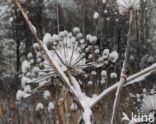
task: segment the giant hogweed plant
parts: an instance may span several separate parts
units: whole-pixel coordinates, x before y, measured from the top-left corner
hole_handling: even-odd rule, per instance
[[[96,43],[98,39],[96,36],[89,35],[85,36],[81,33],[79,28],[74,28],[73,32],[63,31],[59,32],[59,34],[52,34],[46,33],[42,42],[38,37],[36,31],[34,27],[29,20],[29,19],[22,8],[18,0],[15,0],[16,3],[23,15],[29,27],[37,41],[33,46],[35,50],[36,55],[35,56],[31,53],[28,54],[27,59],[23,62],[22,67],[22,71],[23,75],[21,80],[22,86],[22,90],[18,90],[16,96],[19,101],[25,98],[29,97],[40,90],[44,90],[44,94],[43,95],[45,100],[49,100],[50,97],[54,91],[48,90],[45,89],[51,85],[58,88],[65,89],[68,94],[70,92],[74,99],[76,103],[71,103],[71,110],[79,109],[77,107],[83,111],[82,116],[81,116],[85,123],[88,124],[92,123],[91,118],[92,112],[92,108],[98,103],[107,95],[114,90],[117,89],[116,97],[114,103],[111,123],[115,123],[115,119],[119,103],[121,90],[122,88],[135,83],[141,81],[152,72],[156,70],[156,63],[135,74],[128,77],[126,71],[127,73],[127,68],[130,46],[133,15],[133,12],[139,9],[140,1],[130,0],[117,0],[117,4],[121,13],[125,12],[128,13],[130,17],[129,24],[129,28],[127,44],[123,66],[121,73],[119,82],[115,83],[109,87],[108,82],[108,73],[112,79],[116,79],[118,78],[114,67],[113,72],[107,72],[107,66],[114,66],[118,58],[118,53],[115,51],[110,52],[108,49],[100,50]],[[49,101],[48,107],[48,111],[52,111],[54,108],[54,102]],[[41,110],[45,107],[42,103],[38,103],[36,107],[37,111]],[[100,94],[97,87],[103,86],[103,85],[105,89]],[[93,89],[90,87],[95,87],[89,95],[88,90]],[[98,15],[95,15],[97,19]],[[55,100],[55,105],[57,102]],[[36,60],[33,59],[36,58]]]

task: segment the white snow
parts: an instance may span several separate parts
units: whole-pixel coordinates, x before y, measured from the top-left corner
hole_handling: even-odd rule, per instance
[[[102,2],[104,5],[107,1],[106,0],[102,0]]]
[[[60,38],[66,37],[65,36],[65,32],[64,31],[60,31],[62,32],[58,32],[60,33],[58,34]]]
[[[110,53],[109,56],[109,60],[114,63],[117,61],[118,57],[118,53],[115,51],[114,51]]]
[[[87,34],[86,37],[87,40],[90,40],[91,35],[89,34]]]
[[[32,72],[37,73],[41,70],[40,69],[39,67],[34,67],[32,70]]]
[[[102,78],[103,77],[107,77],[107,71],[106,70],[102,70],[101,73]]]
[[[33,57],[32,53],[28,53],[27,57],[29,60],[33,58]]]
[[[96,49],[95,52],[97,54],[99,54],[100,50],[98,49]]]
[[[57,34],[53,34],[53,36],[52,36],[55,41],[59,41],[59,36]]]
[[[73,33],[76,34],[80,32],[80,29],[78,27],[74,27],[76,28],[73,28]]]
[[[89,86],[94,84],[93,83],[92,81],[88,81],[88,84]]]
[[[74,103],[73,102],[70,106],[70,110],[74,111],[78,109],[77,105]]]
[[[50,33],[46,33],[43,38],[43,42],[47,47],[49,45],[51,38],[51,34]]]
[[[40,47],[38,43],[34,43],[33,46],[34,49],[39,49]]]
[[[50,91],[46,90],[44,93],[44,99],[47,100],[48,100],[51,95]]]
[[[30,64],[34,64],[34,59],[32,59],[28,62],[30,62]]]
[[[41,52],[37,52],[37,57],[41,57],[42,56]]]
[[[23,60],[22,67],[21,68],[23,73],[25,73],[29,71],[30,69],[30,64],[26,59],[24,62]]]
[[[117,73],[114,72],[110,74],[110,77],[113,78],[117,78]]]
[[[141,108],[140,108],[143,113],[147,113],[148,114],[152,111],[156,111],[156,94],[152,94],[154,95],[144,95],[143,99],[141,103]]]
[[[94,19],[98,19],[99,17],[99,13],[97,12],[95,12],[93,16]]]
[[[96,71],[92,71],[91,74],[91,75],[96,76],[97,72]]]
[[[127,11],[131,8],[135,10],[141,9],[140,8],[141,1],[139,0],[117,0],[116,2],[120,13],[123,14],[125,12],[129,12]]]
[[[13,23],[13,18],[11,16],[9,19],[10,24],[12,21]]]
[[[105,58],[108,58],[109,54],[109,49],[105,49],[103,52],[103,56],[101,57]]]
[[[39,111],[43,109],[44,107],[45,106],[41,103],[38,103],[36,107],[36,111]]]
[[[96,43],[97,39],[97,37],[95,36],[91,36],[89,40],[90,43]]]
[[[85,122],[85,124],[91,124],[91,121],[90,120],[92,112],[90,108],[88,107],[87,107],[84,109],[83,118]]]
[[[31,79],[28,78],[24,76],[21,78],[21,83],[24,89],[25,87],[28,83],[31,83]]]
[[[51,112],[52,112],[53,109],[54,111],[54,107],[55,107],[53,102],[49,102],[48,107],[48,111]]]
[[[16,99],[20,101],[25,98],[29,96],[31,94],[26,93],[21,90],[18,90],[16,94]]]
[[[28,93],[31,92],[31,89],[30,85],[26,85],[24,89],[24,92]]]
[[[107,83],[106,82],[105,76],[104,78],[103,76],[100,83],[103,84]]]

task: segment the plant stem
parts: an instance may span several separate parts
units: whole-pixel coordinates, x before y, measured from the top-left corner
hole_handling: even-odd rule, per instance
[[[116,96],[113,107],[113,113],[111,121],[111,124],[115,124],[115,118],[118,108],[120,99],[120,95],[123,84],[126,82],[126,78],[127,68],[128,60],[130,48],[130,43],[131,43],[130,41],[132,29],[133,15],[133,10],[129,10],[130,17],[129,20],[129,29],[128,34],[127,45],[125,53],[125,59],[124,57],[123,67],[121,73],[120,83],[119,84],[116,92]]]

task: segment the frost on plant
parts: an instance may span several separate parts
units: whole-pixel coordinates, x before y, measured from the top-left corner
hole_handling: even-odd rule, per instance
[[[111,65],[112,69],[117,61],[118,57],[118,53],[115,51],[110,52],[110,50],[108,49],[101,50],[97,44],[98,38],[89,34],[85,36],[81,33],[79,28],[75,27],[72,32],[65,31],[61,31],[59,34],[55,34],[51,35],[50,33],[45,33],[42,44],[47,48],[48,55],[57,62],[60,69],[66,74],[70,69],[71,74],[77,78],[71,77],[71,82],[74,84],[69,84],[74,86],[75,92],[84,108],[85,113],[91,113],[90,106],[95,100],[98,94],[93,93],[91,97],[87,97],[86,91],[82,92],[80,88],[84,89],[84,85],[87,85],[89,87],[93,87],[94,79],[97,75],[101,75],[102,78],[99,77],[99,81],[103,86],[108,79],[107,74],[108,74],[106,70],[104,70],[105,66]],[[52,67],[40,47],[38,43],[33,43],[33,47],[35,51],[35,55],[31,53],[28,53],[27,58],[22,64],[22,75],[21,82],[23,91],[20,92],[27,93],[31,94],[36,93],[40,88],[43,92],[43,96],[46,101],[49,101],[47,108],[50,113],[54,108],[54,103],[51,101],[54,94],[52,90],[47,90],[43,90],[43,86],[45,88],[51,85],[58,87],[62,89],[62,81]],[[73,112],[78,109],[77,103],[71,103],[70,108]],[[41,111],[44,107],[42,103],[38,103],[36,107],[36,111]],[[90,115],[84,115],[84,120],[87,122],[86,118],[90,118]],[[110,75],[113,78],[117,78],[116,73]],[[16,99],[22,100],[21,96]],[[88,108],[84,107],[88,105]]]
[[[130,9],[134,10],[138,10],[140,7],[141,1],[139,0],[117,0],[116,2],[120,13],[123,14],[125,12],[129,11]]]

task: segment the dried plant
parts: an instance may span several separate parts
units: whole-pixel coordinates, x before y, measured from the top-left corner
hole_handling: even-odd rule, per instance
[[[62,92],[58,95],[57,93],[54,94],[58,97],[54,104],[58,104],[62,123],[65,123],[65,112],[61,101],[65,99],[60,98],[62,95],[64,87],[66,93],[70,92],[73,97],[68,95],[68,100],[73,98],[76,103],[71,103],[70,109],[74,111],[76,110],[77,106],[84,112],[80,117],[79,122],[81,122],[82,117],[86,124],[90,124],[92,122],[91,120],[92,110],[94,106],[98,105],[99,108],[102,101],[103,96],[104,97],[114,90],[117,89],[116,97],[114,103],[111,123],[115,123],[115,117],[119,103],[120,96],[122,88],[135,83],[141,81],[146,77],[156,70],[156,63],[139,72],[129,77],[126,76],[130,45],[133,15],[134,10],[138,9],[138,5],[137,6],[133,3],[125,9],[123,2],[118,1],[118,4],[121,4],[119,8],[124,7],[124,11],[129,12],[130,19],[129,24],[129,30],[127,44],[123,66],[120,77],[120,81],[112,85],[108,84],[108,77],[107,66],[114,66],[118,58],[118,53],[115,51],[109,53],[109,49],[101,50],[96,45],[97,40],[98,40],[96,36],[88,35],[84,37],[79,28],[74,28],[73,33],[66,31],[59,32],[58,36],[55,34],[51,36],[49,33],[45,34],[42,42],[38,37],[34,27],[29,20],[27,16],[18,1],[19,0],[15,0],[16,3],[23,15],[29,27],[37,41],[33,46],[37,55],[34,57],[33,57],[32,53],[29,53],[27,58],[28,60],[24,61],[22,68],[23,72],[23,76],[22,81],[23,91],[19,90],[17,93],[17,99],[22,100],[20,99],[26,98],[39,91],[39,89],[44,91],[44,100],[52,100],[51,95],[53,91],[44,90],[51,85],[52,85],[58,90]],[[116,80],[117,75],[114,67],[110,77]],[[37,111],[41,110],[45,107],[42,103],[38,103],[36,109]],[[53,102],[50,102],[48,108],[51,110],[50,108],[54,109]],[[94,88],[88,92],[88,87],[93,84],[95,88]],[[99,92],[100,86],[103,86],[104,88],[101,93]],[[96,13],[94,18],[98,18]],[[35,57],[36,57],[37,61],[33,61]],[[100,110],[97,111],[100,113]]]

